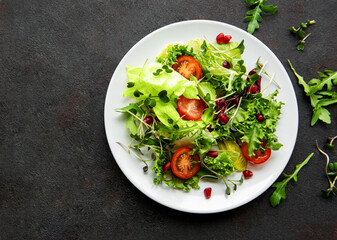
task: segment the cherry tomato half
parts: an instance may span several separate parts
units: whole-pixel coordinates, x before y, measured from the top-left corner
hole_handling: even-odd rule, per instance
[[[241,147],[241,151],[245,159],[250,162],[254,164],[260,164],[265,162],[270,158],[271,154],[271,149],[265,147],[266,143],[265,140],[262,146],[262,147],[267,150],[265,151],[258,150],[254,151],[255,155],[250,157],[249,158],[248,149],[248,143],[246,142],[243,143]]]
[[[203,112],[207,106],[205,102],[200,98],[201,99],[191,99],[187,98],[182,95],[183,96],[180,96],[178,101],[177,104],[177,110],[180,116],[185,120],[192,120],[196,121],[201,119]]]
[[[180,178],[185,179],[191,178],[193,176],[199,171],[201,166],[199,154],[191,155],[188,153],[194,149],[187,147],[183,147],[176,151],[173,156],[171,162],[171,168],[174,175]]]
[[[195,76],[198,79],[200,79],[202,74],[202,70],[199,63],[193,57],[185,55],[186,56],[182,56],[177,59],[177,63],[172,66],[172,68],[180,74],[187,79],[189,79],[191,75]]]

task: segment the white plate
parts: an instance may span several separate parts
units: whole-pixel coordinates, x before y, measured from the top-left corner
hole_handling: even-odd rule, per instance
[[[185,212],[198,213],[214,213],[229,210],[240,206],[256,198],[272,185],[285,168],[292,153],[296,140],[298,128],[298,110],[296,98],[292,84],[284,68],[278,59],[267,46],[249,33],[231,25],[219,22],[204,20],[195,20],[175,23],[161,28],[149,34],[132,47],[120,62],[113,75],[107,91],[105,106],[105,127],[109,146],[118,165],[127,178],[142,192],[152,199],[168,207]],[[225,186],[223,182],[210,182],[200,181],[200,189],[187,192],[170,188],[165,185],[154,185],[153,180],[154,175],[150,169],[147,173],[143,172],[143,163],[128,153],[115,142],[121,142],[129,146],[131,139],[125,125],[126,118],[114,110],[124,106],[133,100],[129,98],[123,98],[122,94],[126,87],[127,80],[126,65],[142,66],[146,60],[155,61],[156,57],[167,44],[174,42],[187,42],[192,39],[206,37],[211,41],[215,41],[215,37],[221,32],[231,35],[233,41],[240,42],[243,38],[245,42],[245,50],[243,57],[247,70],[254,68],[257,59],[261,56],[261,62],[268,62],[266,69],[269,74],[275,73],[275,77],[281,88],[277,99],[285,103],[282,109],[282,114],[277,126],[277,133],[280,142],[284,145],[279,151],[274,151],[271,157],[266,163],[259,165],[249,165],[248,168],[253,171],[254,175],[251,179],[247,180],[228,196],[225,195]],[[210,199],[206,200],[203,193],[203,189],[208,186],[212,187],[212,195]],[[268,78],[262,78],[262,90],[268,83]],[[273,83],[268,91],[273,91],[277,88]],[[239,179],[241,175],[234,175],[233,178]]]

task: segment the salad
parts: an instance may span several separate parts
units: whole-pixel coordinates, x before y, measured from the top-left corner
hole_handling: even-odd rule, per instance
[[[242,176],[246,178],[252,177],[252,172],[247,169],[247,161],[256,164],[262,164],[269,159],[273,151],[279,150],[282,146],[275,134],[277,122],[281,113],[282,102],[276,100],[278,89],[266,96],[262,95],[273,81],[273,77],[269,76],[258,59],[256,63],[256,67],[247,73],[245,65],[241,55],[244,51],[244,41],[238,42],[232,41],[232,37],[221,33],[216,38],[216,42],[212,42],[207,39],[194,39],[186,43],[170,44],[166,46],[154,62],[145,62],[143,66],[127,66],[128,84],[122,96],[135,98],[135,102],[116,110],[127,115],[126,126],[129,130],[132,141],[129,146],[124,146],[145,164],[143,171],[147,171],[151,168],[155,172],[154,184],[164,183],[176,189],[181,189],[187,191],[199,188],[199,181],[204,178],[224,181],[226,188],[226,194],[230,194],[232,188],[237,190],[237,184],[243,182],[243,177],[239,179],[230,179],[230,175],[236,172],[243,172]],[[266,89],[261,88],[262,76],[270,80]],[[144,159],[143,154],[144,150],[152,151],[151,159]],[[207,199],[206,192],[210,194],[209,188],[205,193]]]

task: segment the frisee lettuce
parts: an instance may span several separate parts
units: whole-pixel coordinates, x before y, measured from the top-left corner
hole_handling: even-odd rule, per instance
[[[223,176],[227,176],[238,170],[234,167],[234,162],[240,155],[237,151],[227,150],[223,150],[225,151],[221,151],[219,155],[215,158],[209,157],[207,156],[204,161],[204,162],[210,169],[214,171],[219,175],[223,177]]]

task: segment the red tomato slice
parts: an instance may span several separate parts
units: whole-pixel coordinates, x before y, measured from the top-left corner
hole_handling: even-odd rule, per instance
[[[271,154],[271,149],[265,147],[266,143],[265,140],[262,146],[267,150],[265,151],[258,150],[254,151],[255,155],[251,157],[249,157],[248,152],[248,143],[246,142],[243,143],[241,147],[241,151],[245,159],[250,162],[254,164],[260,164],[265,162],[270,158]]]
[[[201,99],[191,99],[187,98],[182,95],[183,96],[180,96],[178,101],[177,104],[177,110],[180,116],[185,120],[200,120],[202,116],[203,112],[207,106],[205,102],[200,98]]]
[[[186,56],[182,56],[177,59],[177,63],[172,66],[172,68],[180,74],[187,79],[190,79],[191,74],[192,75],[196,77],[198,79],[200,79],[202,74],[202,70],[199,63],[193,57],[185,55]]]
[[[180,178],[185,179],[191,178],[193,176],[199,171],[201,166],[199,154],[191,155],[188,153],[194,149],[187,147],[183,147],[176,151],[173,156],[171,162],[171,168],[174,175]]]

